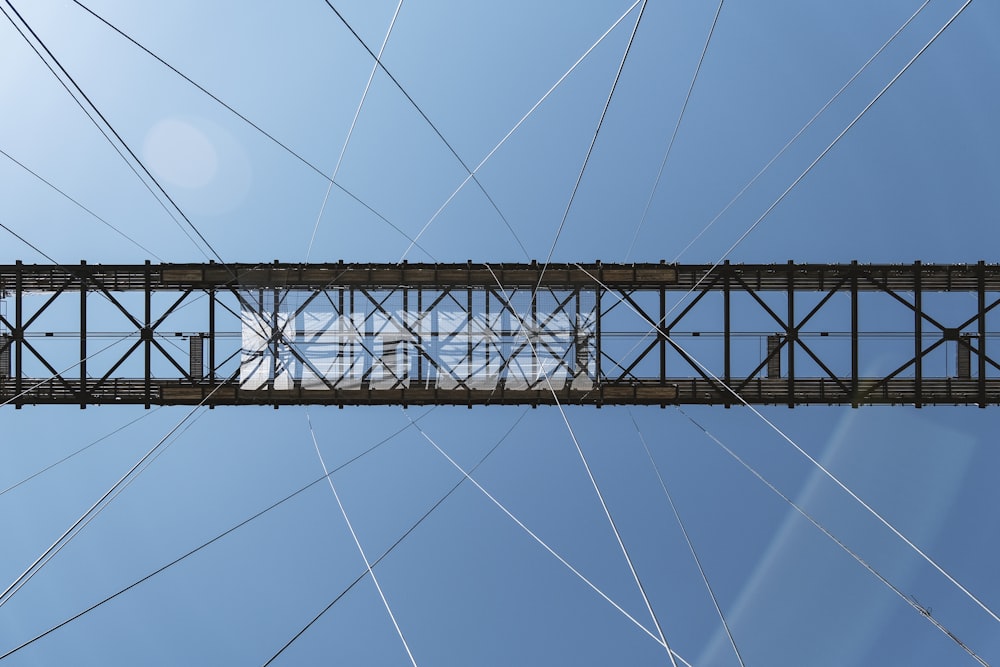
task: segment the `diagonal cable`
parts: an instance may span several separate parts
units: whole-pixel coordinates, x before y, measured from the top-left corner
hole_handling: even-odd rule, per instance
[[[225,264],[219,254],[168,193],[103,114],[56,57],[44,42],[13,5],[11,0],[6,0],[6,4],[14,13],[70,84],[76,93],[69,91],[80,106],[84,106],[80,99],[81,97],[116,139],[119,144],[115,144],[107,134],[104,135],[116,148],[120,145],[158,190],[206,247],[221,263]],[[3,12],[23,37],[51,70],[49,63],[35,47],[28,37],[4,9]],[[88,114],[92,121],[97,125],[97,120]],[[69,90],[68,86],[57,76],[62,84]],[[133,164],[122,155],[130,165]]]
[[[87,207],[60,188],[12,156],[4,150],[0,149],[0,153],[22,169],[27,172],[72,203],[146,253],[161,262],[164,262],[158,255],[144,246],[120,229]]]
[[[637,0],[599,37],[539,99],[514,125],[487,154],[442,204],[414,238],[418,240],[449,204],[479,171],[520,127],[590,54],[632,11],[643,0]],[[407,256],[414,246],[416,240],[407,247],[400,259],[400,263]]]
[[[31,639],[0,655],[0,660],[4,659],[109,602],[182,561],[213,544],[325,480],[326,475],[313,480],[277,501],[205,542],[100,601],[42,632]],[[406,425],[341,465],[333,469],[330,474],[335,473],[388,442],[410,427]],[[372,564],[377,564],[408,535],[452,492],[456,489],[457,485],[441,499],[381,556]],[[367,572],[363,572],[344,593],[363,579]],[[417,418],[418,422],[436,408],[432,408]],[[502,440],[493,447],[498,447]]]
[[[370,565],[375,567],[385,558],[417,528],[420,524],[443,504],[465,481],[465,476],[456,483],[442,496],[387,549]],[[354,580],[323,609],[317,614],[301,629],[275,654],[262,667],[267,667],[276,659],[293,643],[299,638],[368,574],[367,570]],[[470,473],[478,469],[499,447],[510,435],[523,419],[527,413],[526,408],[508,429],[479,460],[471,469]],[[431,411],[426,411],[403,428],[397,434],[410,427],[427,415]],[[332,474],[348,464],[343,464],[329,474]],[[328,475],[313,483],[321,481],[330,476]],[[0,660],[5,656],[0,655]]]
[[[727,636],[741,667],[746,667],[718,600],[705,572],[701,560],[696,551],[693,543],[660,471],[658,466],[631,410],[628,412],[644,450],[655,472],[659,482],[697,567]]]
[[[306,262],[308,262],[318,229],[321,221],[330,195],[352,137],[375,75],[378,70],[378,64],[383,54],[390,37],[403,2],[403,0],[399,0],[376,59],[365,86],[334,168],[329,178],[329,183],[314,226],[308,245],[306,255]]]
[[[662,160],[639,222],[637,225],[625,256],[625,261],[627,262],[633,250],[641,229],[646,220],[648,213],[676,139],[701,69],[724,4],[724,0],[720,0],[719,4],[686,94],[681,109],[669,140]]]
[[[912,14],[840,88],[796,133],[741,189],[696,235],[671,261],[676,263],[684,253],[694,245],[763,175],[815,122],[845,91],[885,50],[909,25],[923,10],[929,4],[930,0],[925,0],[921,6]]]
[[[409,658],[414,667],[417,667],[417,663],[386,597],[384,592],[374,572],[372,563],[366,554],[347,514],[339,494],[336,489],[330,472],[321,453],[307,408],[305,413],[312,441],[327,481],[358,550],[366,566],[366,572],[371,578]]]
[[[765,478],[755,469],[679,406],[675,406],[679,412],[736,461],[813,525],[905,602],[927,619],[936,627],[954,641],[983,667],[991,667],[986,662],[939,621],[931,615],[929,611],[904,593],[824,526]]]
[[[200,84],[192,79],[145,46],[106,19],[78,0],[72,0],[75,4],[178,76],[220,105],[267,139],[327,181],[331,180],[324,171],[259,125]],[[333,182],[334,186],[409,241],[414,241],[406,232],[389,220],[362,199],[339,183]],[[424,248],[418,245],[418,247],[430,256]]]
[[[456,150],[439,129],[431,120],[410,94],[387,68],[382,61],[347,21],[330,0],[325,0],[327,5],[358,42],[372,58],[378,67],[383,71],[442,142],[472,179],[518,243],[527,257],[527,252],[517,235],[495,201]]]
[[[474,478],[451,457],[418,425],[414,421],[414,426],[427,441],[454,467],[494,504],[512,520],[536,542],[541,546],[578,578],[614,607],[635,625],[655,641],[665,648],[664,643],[658,636],[649,630],[575,568],[521,521]],[[690,666],[684,659],[677,656],[686,665]]]

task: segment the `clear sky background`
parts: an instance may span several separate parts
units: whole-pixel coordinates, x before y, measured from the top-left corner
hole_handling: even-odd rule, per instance
[[[1000,625],[868,514],[748,409],[566,408],[671,648],[695,666],[738,665],[633,422],[648,443],[748,665],[973,665],[973,659],[725,453],[694,421],[712,433],[990,663],[1000,663]],[[696,243],[684,249],[739,191],[922,4],[916,0],[777,1],[725,3],[647,216],[629,252],[717,8],[714,2],[649,2],[553,256],[554,261],[717,261],[964,3],[932,0],[897,39]],[[1000,200],[1000,7],[982,0],[971,5],[729,256],[745,262],[996,262]],[[319,219],[328,181],[72,2],[14,0],[13,4],[226,262],[398,261],[410,245],[405,236],[335,187]],[[514,429],[474,476],[498,501],[637,622],[656,631],[559,412],[554,408],[316,408],[307,411],[324,457],[331,468],[394,436],[332,477],[368,558],[380,556],[463,477],[407,420],[467,468]],[[637,6],[542,103],[478,172],[514,234],[477,190],[467,186],[434,218],[467,173],[385,74],[377,72],[338,170],[336,181],[411,237],[428,225],[409,261],[520,261],[547,258],[639,12]],[[4,665],[264,664],[366,570],[328,485],[318,485],[5,660]],[[664,648],[541,547],[470,482],[463,483],[374,569],[417,665],[669,665]],[[0,652],[5,652],[161,567],[321,476],[304,407],[206,409],[147,470],[0,609]],[[85,4],[326,173],[332,175],[374,63],[323,0],[284,3],[84,0]],[[895,407],[768,409],[760,410],[995,611],[1000,610],[997,409]],[[205,256],[149,193],[5,18],[0,37],[0,221],[58,262],[204,261]],[[409,2],[402,3],[382,61],[468,165],[478,164],[590,46],[629,9],[631,2]],[[0,583],[5,588],[189,410],[7,406],[0,415],[0,491],[138,418],[123,430],[0,496]],[[366,576],[281,654],[274,665],[409,664],[410,660],[372,581]],[[358,34],[377,52],[397,3],[331,0]],[[0,263],[48,261],[4,231]],[[12,161],[35,171],[122,232],[121,236]]]

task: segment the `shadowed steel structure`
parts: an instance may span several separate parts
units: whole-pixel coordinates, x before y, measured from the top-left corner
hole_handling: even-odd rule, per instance
[[[992,264],[735,264],[705,265],[568,263],[556,264],[251,264],[27,265],[0,265],[0,402],[17,406],[36,404],[205,404],[209,405],[520,404],[741,404],[1000,404],[1000,365],[988,354],[997,331],[992,313],[1000,301],[1000,267]]]

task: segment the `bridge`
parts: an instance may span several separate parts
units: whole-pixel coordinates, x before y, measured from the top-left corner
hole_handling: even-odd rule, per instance
[[[0,405],[205,405],[542,404],[633,405],[710,404],[860,405],[871,404],[963,404],[983,406],[1000,403],[1000,365],[988,355],[997,332],[992,312],[1000,301],[1000,266],[993,264],[738,264],[470,263],[443,264],[283,263],[254,264],[0,265]]]

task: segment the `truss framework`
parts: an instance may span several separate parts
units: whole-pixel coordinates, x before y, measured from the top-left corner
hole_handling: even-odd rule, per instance
[[[209,405],[514,404],[743,404],[976,404],[1000,404],[1000,364],[990,356],[1000,295],[1000,266],[989,264],[743,264],[699,265],[582,263],[578,264],[259,264],[24,265],[0,265],[0,403],[20,406],[34,404],[205,404]]]

